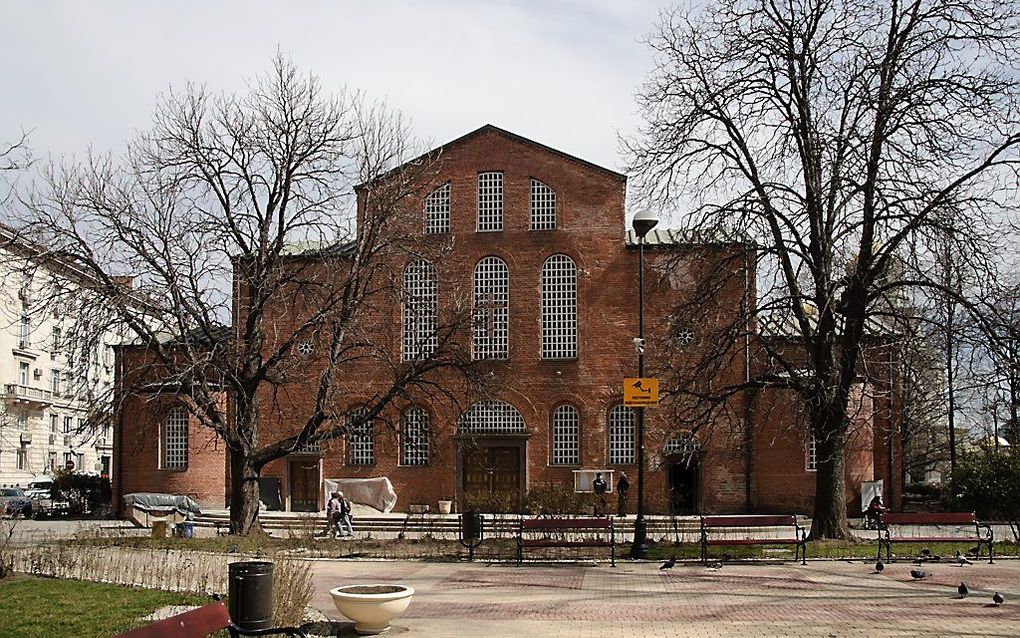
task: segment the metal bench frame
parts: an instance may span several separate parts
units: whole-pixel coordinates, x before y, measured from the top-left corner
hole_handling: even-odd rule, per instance
[[[800,558],[802,564],[806,564],[806,529],[800,525],[795,515],[750,515],[720,516],[706,515],[700,517],[701,525],[701,557],[703,564],[708,562],[708,547],[712,545],[718,546],[727,545],[731,546],[744,545],[795,545],[795,561]],[[709,537],[712,532],[723,529],[780,527],[791,526],[794,531],[794,537],[777,539],[773,538],[713,539]]]
[[[615,551],[616,545],[614,524],[611,517],[597,517],[595,518],[522,518],[517,532],[517,564],[522,565],[524,548],[573,547],[611,547],[611,565],[615,567]],[[526,534],[549,532],[571,532],[596,531],[605,534],[608,538],[572,540],[565,537],[555,538],[529,538]]]
[[[226,607],[221,601],[208,605],[120,634],[115,638],[194,638],[200,636],[206,636],[223,629],[227,629],[231,637],[252,636],[286,635],[295,638],[307,638],[307,634],[301,629],[290,627],[248,630],[240,628],[232,622]]]
[[[991,526],[978,521],[974,512],[943,512],[941,513],[881,513],[878,534],[878,558],[881,558],[883,545],[886,550],[886,562],[891,561],[891,547],[893,543],[977,543],[979,558],[981,554],[981,545],[988,544],[989,564],[994,563],[993,556],[994,534]],[[927,525],[931,526],[948,525],[974,525],[974,534],[970,536],[929,535],[925,536],[893,536],[890,525]]]

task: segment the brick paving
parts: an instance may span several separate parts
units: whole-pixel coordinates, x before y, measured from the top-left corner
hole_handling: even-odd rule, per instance
[[[874,574],[872,562],[813,561],[806,565],[727,565],[716,571],[697,564],[679,564],[671,571],[659,571],[658,564],[622,562],[617,568],[603,565],[552,564],[432,563],[377,561],[316,561],[314,568],[316,594],[312,605],[334,619],[343,620],[329,598],[328,589],[341,584],[396,582],[412,585],[417,592],[407,612],[395,624],[392,634],[411,636],[482,636],[486,638],[554,636],[584,637],[677,636],[735,637],[740,636],[842,637],[857,636],[1020,636],[1020,561],[1002,560],[993,565],[980,564],[964,567],[947,564],[929,564],[924,567],[933,577],[917,583],[908,574],[915,566],[909,562],[889,564],[882,574]],[[962,579],[972,591],[967,599],[957,599],[956,586]],[[991,606],[991,593],[997,590],[1007,597],[1003,607]]]

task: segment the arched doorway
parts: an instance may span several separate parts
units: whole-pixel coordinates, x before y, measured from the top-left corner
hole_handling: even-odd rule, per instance
[[[485,511],[502,511],[517,510],[525,487],[527,427],[521,414],[510,404],[500,401],[487,400],[475,403],[462,414],[458,421],[458,466],[459,504],[462,509],[477,509]]]
[[[700,512],[702,485],[702,449],[699,442],[690,434],[681,434],[669,440],[663,448],[666,487],[670,513],[677,515],[692,515]]]

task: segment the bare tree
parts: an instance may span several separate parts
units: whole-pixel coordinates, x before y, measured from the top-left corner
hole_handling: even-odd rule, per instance
[[[419,155],[403,119],[357,94],[326,92],[315,75],[303,75],[284,56],[277,56],[269,72],[252,81],[243,95],[217,95],[194,85],[161,98],[151,128],[131,144],[123,160],[92,156],[83,164],[50,167],[43,187],[24,204],[19,222],[20,231],[46,245],[46,254],[86,272],[92,293],[73,298],[77,327],[63,339],[85,346],[101,328],[119,324],[145,349],[151,367],[137,378],[147,389],[183,397],[191,414],[225,441],[230,463],[230,513],[233,532],[245,534],[258,527],[258,480],[263,466],[296,450],[335,439],[381,418],[393,402],[419,391],[450,397],[449,384],[466,381],[470,365],[456,339],[467,312],[454,307],[440,319],[426,308],[417,319],[423,344],[405,361],[377,340],[376,314],[401,300],[402,263],[443,249],[412,245],[400,228],[420,221],[421,190],[437,169],[437,156]],[[390,377],[355,414],[346,414],[345,392],[366,365],[384,369]],[[367,212],[356,220],[356,198]],[[126,286],[124,275],[134,277],[134,286]]]
[[[757,316],[783,326],[784,340],[762,339],[757,342],[802,404],[819,452],[812,538],[849,537],[845,485],[846,443],[854,409],[853,387],[870,361],[892,368],[888,355],[865,356],[869,345],[892,335],[891,298],[920,287],[941,287],[928,272],[936,237],[980,255],[992,220],[1008,198],[999,189],[1014,184],[1020,129],[1016,110],[1017,86],[1010,68],[1017,36],[1016,7],[990,0],[961,3],[948,0],[809,0],[781,3],[764,0],[720,0],[692,15],[667,11],[648,42],[655,54],[656,66],[637,94],[645,122],[637,138],[626,142],[644,199],[654,204],[691,206],[686,225],[706,232],[735,231],[749,236],[760,246]]]

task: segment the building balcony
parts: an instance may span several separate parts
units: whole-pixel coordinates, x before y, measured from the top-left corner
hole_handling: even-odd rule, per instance
[[[6,384],[4,398],[13,403],[27,405],[31,407],[47,407],[53,404],[53,393],[47,390],[19,384]]]

